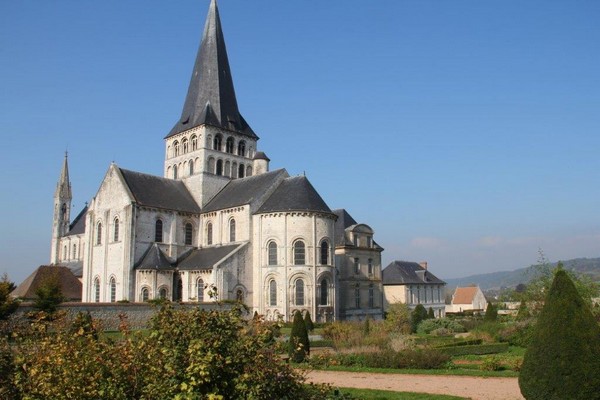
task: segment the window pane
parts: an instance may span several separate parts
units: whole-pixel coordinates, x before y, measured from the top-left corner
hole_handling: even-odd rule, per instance
[[[305,247],[304,242],[300,241],[296,241],[294,245],[294,264],[297,265],[305,265]]]
[[[321,292],[320,305],[328,305],[328,281],[324,278],[321,282],[321,286],[320,288]]]
[[[231,219],[229,224],[230,236],[230,242],[235,242],[236,238],[236,225],[235,220]]]
[[[156,221],[155,226],[155,242],[159,242],[159,243],[163,241],[163,223],[160,219]]]
[[[305,305],[304,304],[304,283],[302,279],[297,279],[295,287],[295,291],[296,305],[301,306]]]
[[[213,235],[212,223],[208,223],[207,226],[207,245],[212,245],[213,241],[212,237]]]
[[[269,301],[270,306],[276,306],[277,304],[277,286],[275,280],[271,280],[269,286],[269,296],[270,300]]]
[[[270,242],[268,246],[268,265],[277,265],[277,244],[274,242]]]
[[[328,265],[329,263],[329,246],[328,242],[324,241],[321,245],[321,265]]]
[[[187,223],[185,227],[185,245],[192,245],[193,226],[192,225],[191,223]]]
[[[204,301],[204,283],[202,279],[198,279],[197,282],[197,301],[202,302]]]

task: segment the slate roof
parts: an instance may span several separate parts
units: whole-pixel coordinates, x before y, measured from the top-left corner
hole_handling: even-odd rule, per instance
[[[419,264],[415,262],[399,261],[392,261],[382,272],[382,281],[384,285],[422,284],[447,284],[438,278]]]
[[[207,212],[249,204],[252,206],[261,201],[267,194],[271,193],[275,184],[288,176],[287,171],[280,169],[249,177],[232,180],[204,206],[202,212]]]
[[[344,209],[337,209],[332,211],[338,217],[335,224],[335,246],[352,245],[352,242],[347,239],[345,233],[345,229],[353,225],[356,225],[357,223],[349,213]]]
[[[216,0],[212,0],[209,9],[200,46],[197,55],[181,117],[167,136],[169,137],[202,124],[206,124],[237,132],[252,138],[258,138],[239,112],[223,34]]]
[[[173,270],[173,264],[156,243],[155,243],[149,247],[135,267],[135,269],[152,270]]]
[[[223,259],[233,251],[244,246],[239,244],[231,244],[233,245],[228,245],[196,249],[192,250],[189,254],[185,256],[178,262],[177,266],[179,270],[185,270],[212,269],[214,265]]]
[[[11,292],[11,296],[26,299],[32,299],[36,298],[35,291],[50,279],[57,279],[60,284],[63,296],[68,300],[81,301],[82,295],[82,284],[67,267],[51,265],[52,266],[40,266],[18,286]]]
[[[257,213],[262,213],[280,211],[312,211],[332,213],[330,209],[309,181],[305,176],[296,176],[286,178],[260,208]]]
[[[257,151],[254,156],[253,159],[254,160],[262,160],[271,161],[269,157],[263,152],[261,151]]]
[[[69,232],[65,236],[77,235],[85,233],[86,219],[85,217],[87,213],[88,207],[87,204],[80,212],[69,226]]]
[[[128,187],[139,205],[151,207],[193,213],[197,214],[200,213],[200,208],[182,181],[174,180],[123,169],[119,168],[120,171]]]
[[[452,304],[472,304],[475,296],[479,288],[477,287],[457,287],[454,294],[452,298]]]

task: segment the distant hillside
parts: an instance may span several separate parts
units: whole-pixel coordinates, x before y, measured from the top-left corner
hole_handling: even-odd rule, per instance
[[[478,284],[483,290],[494,289],[498,289],[504,287],[514,287],[520,283],[526,283],[536,276],[536,265],[511,271],[506,271],[483,274],[473,275],[464,278],[444,279],[447,283],[448,288],[473,284]],[[584,274],[589,276],[596,281],[600,281],[600,258],[578,258],[570,260],[563,261],[564,268],[568,270],[572,270],[578,274]],[[550,266],[555,267],[557,263],[552,263]]]

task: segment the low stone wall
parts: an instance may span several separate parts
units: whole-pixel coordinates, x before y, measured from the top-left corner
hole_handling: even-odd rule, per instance
[[[133,330],[146,328],[150,320],[161,307],[147,303],[76,303],[70,302],[59,305],[58,309],[65,312],[68,320],[74,318],[77,314],[81,312],[85,313],[89,312],[93,319],[100,321],[101,328],[104,330],[118,330],[121,319],[121,315],[126,317],[129,328]],[[214,303],[194,303],[184,304],[172,303],[174,308],[192,309],[199,308],[210,310],[218,309],[225,310],[229,309],[229,305],[218,304]],[[30,312],[34,310],[31,304],[27,303],[22,303],[17,310],[11,317],[13,319],[19,319],[23,318]]]

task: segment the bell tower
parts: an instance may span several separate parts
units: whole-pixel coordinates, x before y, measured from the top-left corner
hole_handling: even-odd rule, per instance
[[[57,264],[60,259],[60,238],[64,236],[69,230],[71,204],[72,198],[71,185],[69,180],[68,161],[68,155],[66,151],[59,179],[54,196],[54,210],[53,217],[52,240],[50,264]]]

